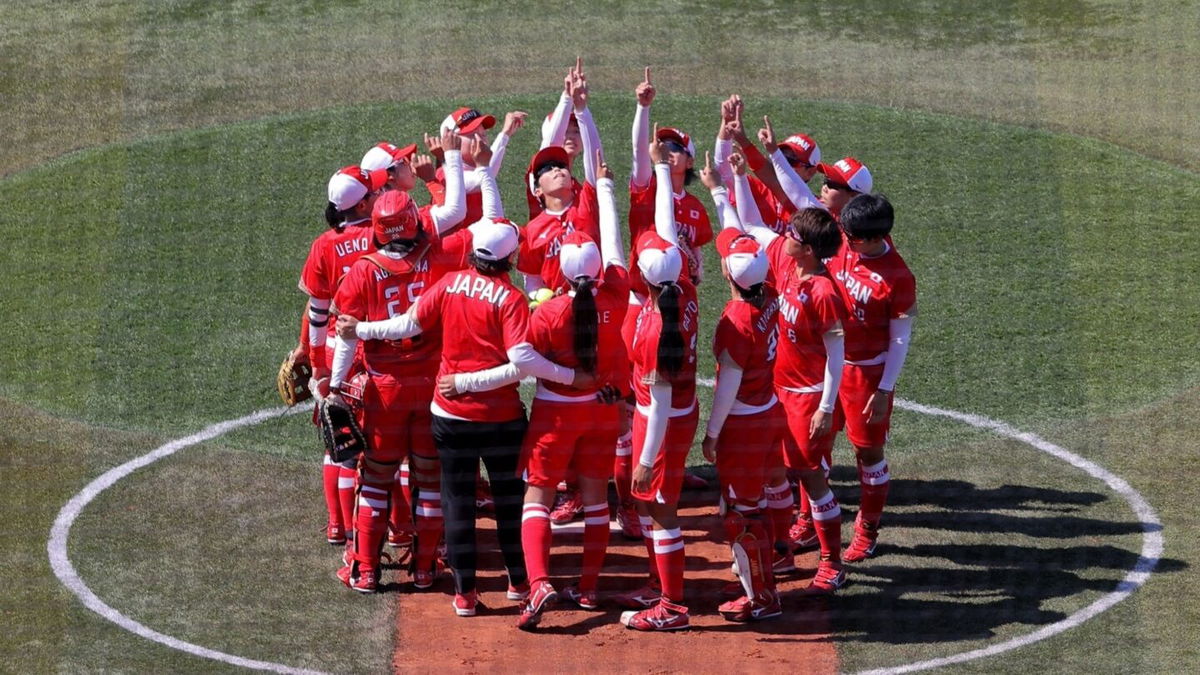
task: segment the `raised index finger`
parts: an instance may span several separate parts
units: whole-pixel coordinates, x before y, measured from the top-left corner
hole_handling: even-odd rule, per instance
[[[651,84],[651,68],[646,65],[644,73],[644,80],[647,84]]]

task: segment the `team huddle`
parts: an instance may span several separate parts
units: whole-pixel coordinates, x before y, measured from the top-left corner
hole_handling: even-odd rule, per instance
[[[542,125],[541,147],[526,167],[524,226],[509,218],[496,181],[511,137],[525,125],[526,113],[509,112],[493,142],[487,136],[498,120],[469,107],[457,109],[419,146],[380,143],[328,180],[327,230],[312,243],[299,284],[308,299],[294,360],[308,363],[318,407],[352,410],[363,441],[353,457],[326,453],[323,481],[330,543],[346,545],[339,580],[358,593],[377,592],[387,544],[408,567],[412,589],[427,590],[452,571],[457,616],[476,614],[476,516],[481,507],[493,510],[512,601],[520,602],[519,629],[534,630],[547,607],[560,597],[587,611],[601,607],[601,575],[614,516],[625,536],[644,540],[649,570],[644,587],[606,599],[627,608],[620,622],[642,632],[686,629],[685,546],[678,515],[686,461],[701,421],[696,395],[701,283],[727,285],[729,298],[714,329],[715,392],[702,437],[703,455],[716,465],[724,533],[730,545],[733,576],[718,612],[731,622],[757,621],[783,613],[775,575],[794,573],[796,551],[819,546],[819,565],[804,595],[831,595],[846,583],[845,565],[873,555],[890,482],[885,449],[894,389],[906,357],[916,302],[915,280],[892,241],[893,208],[873,188],[870,170],[851,156],[826,165],[814,140],[801,133],[778,140],[768,118],[753,141],[743,128],[743,101],[735,95],[722,103],[719,136],[699,171],[693,139],[681,129],[650,124],[655,91],[649,67],[636,89],[627,255],[610,171],[588,103],[588,80],[579,61],[568,73],[557,105]],[[849,544],[843,548],[841,510],[828,481],[835,435],[843,429],[856,454],[862,499]],[[581,574],[575,583],[557,590],[550,582],[551,523],[583,516]],[[686,188],[698,178],[717,206],[717,235],[703,203]],[[526,377],[537,381],[528,418],[518,385]],[[703,249],[714,243],[721,270],[705,274]],[[420,180],[430,200],[421,206],[413,192]],[[807,184],[818,172],[825,176],[818,195]],[[609,481],[615,484],[617,502],[610,508]]]

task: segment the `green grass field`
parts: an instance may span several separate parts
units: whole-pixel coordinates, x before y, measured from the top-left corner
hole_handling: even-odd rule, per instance
[[[13,670],[209,671],[219,666],[134,637],[86,610],[52,575],[45,555],[50,523],[68,498],[105,470],[209,424],[279,404],[270,381],[304,303],[294,284],[308,244],[321,230],[325,179],[377,140],[415,140],[463,100],[495,114],[511,109],[548,113],[574,54],[583,53],[595,93],[592,105],[611,165],[628,167],[632,93],[644,62],[655,66],[655,120],[689,129],[701,150],[712,147],[721,95],[743,93],[751,117],[769,113],[779,130],[805,130],[831,158],[850,153],[867,162],[899,213],[896,240],[918,279],[921,313],[899,393],[904,399],[1004,420],[1098,463],[1144,494],[1164,522],[1165,556],[1146,586],[1108,612],[1050,640],[954,668],[967,671],[1181,672],[1200,664],[1196,524],[1200,298],[1199,279],[1200,127],[1196,124],[1200,12],[1195,3],[1003,2],[977,7],[945,2],[749,6],[723,2],[613,4],[586,16],[528,3],[448,6],[246,2],[139,2],[29,3],[0,7],[4,145],[0,149],[2,312],[17,322],[0,355],[0,477],[1,611],[11,629],[0,640],[0,659]],[[114,608],[166,634],[241,656],[324,670],[379,672],[392,664],[395,594],[354,598],[329,579],[336,554],[317,545],[323,518],[313,432],[292,416],[229,434],[140,471],[99,496],[75,525],[68,550],[83,579]],[[978,649],[1058,621],[1110,591],[1137,561],[1142,529],[1124,501],[1101,483],[1023,444],[931,417],[900,411],[893,429],[894,488],[884,554],[859,570],[832,622],[842,670],[886,667]],[[513,139],[500,184],[511,214],[522,213],[521,173],[538,140],[530,128]],[[369,627],[348,659],[321,647],[348,619]],[[712,278],[702,289],[706,340],[725,295]],[[834,486],[853,505],[857,490],[842,470]]]

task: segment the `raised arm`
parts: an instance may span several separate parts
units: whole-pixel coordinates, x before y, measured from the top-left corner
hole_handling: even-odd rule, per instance
[[[623,268],[627,266],[624,255],[624,249],[619,228],[614,193],[614,185],[611,171],[598,150],[596,156],[598,180],[597,185],[597,196],[599,211],[600,250],[604,266],[615,265]]]
[[[594,120],[588,107],[589,93],[588,85],[582,70],[581,60],[577,60],[575,79],[572,84],[572,96],[575,114],[580,130],[585,181],[594,186],[596,185],[598,159],[601,155],[601,142]]]
[[[676,246],[680,246],[674,215],[674,196],[672,192],[672,184],[669,166],[665,160],[665,153],[661,143],[656,135],[647,142],[647,154],[653,162],[653,166],[657,181],[655,197],[655,230],[660,237]]]
[[[774,170],[782,190],[795,209],[816,208],[827,209],[816,197],[806,183],[795,171],[787,161],[778,148],[773,128],[768,117],[764,116],[764,128],[759,131],[759,138],[769,156],[770,163]]]
[[[482,201],[482,215],[487,218],[495,219],[504,217],[504,210],[501,197],[494,174],[489,170],[477,168],[474,172],[478,174]]]
[[[713,168],[710,154],[705,152],[705,165],[700,173],[701,181],[709,190],[717,210],[719,221],[722,229],[728,228],[743,229],[740,219],[730,202],[727,188],[723,185],[722,175]]]
[[[646,66],[644,80],[639,84],[636,90],[637,100],[632,132],[633,167],[631,177],[631,184],[636,187],[643,187],[648,184],[652,173],[651,161],[646,151],[650,137],[650,106],[655,96],[655,90],[650,81],[650,68]]]
[[[439,147],[443,150],[444,162],[443,171],[445,179],[445,198],[443,204],[434,206],[430,210],[430,215],[439,235],[460,223],[466,217],[466,188],[461,154],[462,138],[452,130],[443,131]]]

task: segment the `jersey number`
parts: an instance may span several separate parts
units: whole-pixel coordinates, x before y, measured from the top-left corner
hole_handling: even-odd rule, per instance
[[[414,304],[419,296],[424,286],[424,281],[418,281],[407,284],[407,302],[402,310],[400,307],[401,299],[390,300],[386,307],[389,318],[394,317],[407,311],[407,308]],[[384,295],[386,300],[397,296],[400,292],[400,287],[394,286],[386,289]]]

